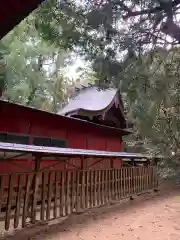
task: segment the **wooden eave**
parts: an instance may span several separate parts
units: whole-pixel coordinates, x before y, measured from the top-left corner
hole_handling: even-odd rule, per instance
[[[1,106],[1,105],[8,108],[8,105],[14,105],[23,109],[26,109],[30,111],[38,112],[43,114],[47,114],[47,116],[52,116],[64,119],[65,120],[70,121],[70,125],[71,124],[74,122],[81,122],[85,124],[89,124],[96,127],[97,128],[101,128],[111,132],[111,131],[116,132],[121,134],[121,136],[126,135],[132,134],[133,132],[129,129],[121,129],[113,127],[103,125],[91,122],[84,120],[71,117],[65,116],[64,116],[57,114],[45,111],[46,110],[40,110],[33,107],[28,107],[21,104],[13,103],[6,100],[0,100],[0,108]]]
[[[9,32],[24,19],[44,1],[45,0],[7,0],[1,2],[0,15],[0,39],[2,38]]]

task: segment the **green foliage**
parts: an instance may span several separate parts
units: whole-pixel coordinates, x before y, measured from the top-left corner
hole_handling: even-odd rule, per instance
[[[65,65],[65,61],[69,63],[69,53],[63,49],[61,50],[53,44],[50,44],[42,40],[35,28],[35,20],[34,15],[30,15],[27,19],[18,26],[1,41],[0,50],[1,55],[0,66],[1,71],[0,78],[1,97],[13,102],[20,103],[30,106],[51,111],[55,111],[57,108],[64,100],[63,88],[65,88],[65,84],[62,77]],[[59,90],[58,95],[56,92]]]
[[[117,80],[118,74],[122,67],[122,63],[117,60],[117,54],[126,48],[124,43],[119,43],[125,40],[123,35],[120,39],[116,41],[113,40],[113,46],[111,46],[111,40],[106,37],[108,31],[118,36],[118,33],[116,29],[112,27],[113,21],[112,10],[112,6],[108,4],[101,9],[96,8],[92,2],[92,6],[79,5],[73,1],[48,1],[36,12],[36,27],[40,33],[40,34],[46,41],[51,42],[64,49],[72,50],[85,57],[93,63],[92,65],[93,69],[97,72],[100,82],[105,83],[110,83],[112,79]]]
[[[64,49],[69,49],[77,52],[92,61],[93,70],[97,72],[100,84],[107,85],[112,84],[116,86],[119,75],[129,64],[129,61],[143,53],[147,47],[153,47],[161,45],[167,46],[168,42],[164,34],[161,25],[167,20],[166,16],[170,16],[168,11],[171,11],[176,16],[179,3],[175,0],[172,6],[167,3],[162,4],[161,1],[138,1],[134,0],[128,1],[97,1],[91,0],[82,2],[70,0],[56,1],[58,0],[50,0],[42,5],[38,10],[36,14],[36,27],[43,38],[47,41],[57,45]]]
[[[132,119],[136,127],[134,136],[131,136],[126,139],[128,145],[133,142],[134,142],[133,148],[139,142],[138,148],[142,145],[145,151],[151,154],[160,154],[166,157],[166,164],[176,169],[180,163],[179,161],[180,149],[180,126],[179,122],[180,90],[180,78],[179,71],[180,53],[179,48],[172,48],[169,52],[161,51],[161,49],[155,50],[151,59],[152,52],[141,57],[141,60],[134,61],[133,63],[128,71],[127,70],[121,73],[126,80],[122,84],[122,88],[125,95],[125,99],[127,102],[126,106],[128,109],[129,115]],[[173,151],[175,153],[175,157],[171,156]]]

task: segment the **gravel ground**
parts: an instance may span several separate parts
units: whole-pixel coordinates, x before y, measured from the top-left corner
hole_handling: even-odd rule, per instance
[[[180,240],[180,189],[176,189],[167,192],[154,195],[146,195],[139,197],[132,201],[129,201],[119,204],[110,205],[105,207],[97,208],[79,215],[73,215],[62,222],[58,221],[49,223],[48,225],[37,226],[29,229],[24,229],[17,232],[10,236],[4,236],[3,239],[10,239],[17,240],[21,239],[38,240],[92,240],[96,239],[103,240],[118,240],[122,239],[129,240],[136,240],[134,239],[143,240]]]

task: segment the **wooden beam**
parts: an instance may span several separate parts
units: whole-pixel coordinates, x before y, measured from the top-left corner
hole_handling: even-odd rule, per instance
[[[41,156],[38,154],[36,155],[35,156],[34,162],[35,160],[34,173],[35,171],[33,178],[33,185],[32,183],[33,191],[33,195],[31,199],[30,198],[29,210],[31,205],[32,206],[31,209],[31,223],[35,223],[36,219],[36,213],[37,199],[38,195],[39,181],[40,164]]]
[[[38,157],[35,157],[35,167],[34,168],[35,172],[39,172],[40,170],[40,160],[42,160]]]
[[[113,161],[115,159],[111,158],[110,161],[110,168],[113,169],[114,168]]]
[[[84,157],[85,156],[81,156],[81,169],[83,170],[85,168]]]

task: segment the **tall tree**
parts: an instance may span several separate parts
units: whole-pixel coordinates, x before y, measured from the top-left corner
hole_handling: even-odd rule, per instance
[[[136,0],[126,1],[119,0],[111,1],[107,0],[97,1],[91,0],[82,2],[69,0],[59,1],[53,0],[47,2],[37,11],[36,20],[36,26],[43,38],[60,46],[66,49],[72,49],[80,54],[86,55],[86,57],[92,61],[94,70],[98,73],[100,83],[111,84],[116,85],[119,78],[119,74],[129,63],[129,59],[137,58],[140,54],[149,49],[160,45],[164,47],[171,46],[179,43],[178,32],[178,20],[180,4],[179,0],[170,1],[170,0],[165,1],[161,0],[153,1]],[[172,35],[174,40],[170,39],[167,34]]]
[[[26,105],[44,109],[46,105],[47,110],[54,111],[54,108],[52,107],[53,89],[57,88],[58,83],[59,95],[61,92],[61,97],[58,101],[63,101],[63,89],[65,86],[60,77],[62,75],[65,64],[69,62],[69,52],[59,49],[53,44],[49,44],[41,39],[38,32],[36,31],[35,26],[34,15],[32,14],[1,41],[0,51],[2,59],[0,63],[1,69],[1,87],[2,97],[11,101],[22,103]]]
[[[125,80],[122,85],[122,91],[124,92],[124,96],[127,103],[126,105],[129,114],[132,118],[136,127],[136,134],[133,136],[126,139],[129,146],[138,147],[139,151],[143,150],[151,154],[160,154],[166,157],[166,161],[162,162],[174,169],[179,169],[180,160],[180,130],[179,117],[180,95],[180,82],[179,67],[180,53],[179,48],[175,47],[169,51],[165,51],[164,49],[160,48],[145,54],[139,59],[131,63],[126,71],[122,72],[122,76]]]

